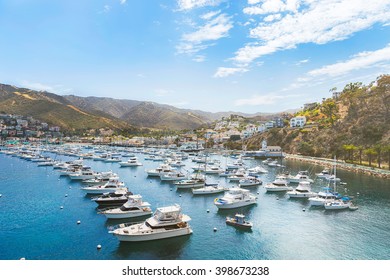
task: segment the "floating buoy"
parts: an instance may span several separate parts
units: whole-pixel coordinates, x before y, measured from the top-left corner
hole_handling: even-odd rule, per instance
[[[213,230],[215,233],[217,230],[217,228],[215,226]]]
[[[65,207],[61,206],[60,205],[60,209],[63,209]]]
[[[21,260],[25,260],[25,258],[23,257],[21,258],[19,259]]]
[[[71,185],[70,187],[69,185],[69,189],[72,189]]]
[[[277,197],[276,200],[279,200],[279,197]]]
[[[99,250],[103,247],[100,245],[101,244],[97,245],[97,249]]]
[[[179,197],[183,196],[181,195],[180,193]]]
[[[65,194],[65,197],[69,196],[67,195],[69,194]]]
[[[209,211],[211,210],[207,209],[207,213],[211,212]]]
[[[304,208],[301,210],[305,212],[307,210]]]
[[[357,196],[358,195],[361,193],[357,192]]]
[[[80,224],[81,223],[80,219],[78,222],[77,220],[77,224]]]
[[[259,194],[259,192],[256,193]]]
[[[172,188],[169,190],[172,191]]]
[[[2,194],[0,194],[0,197],[2,197]]]

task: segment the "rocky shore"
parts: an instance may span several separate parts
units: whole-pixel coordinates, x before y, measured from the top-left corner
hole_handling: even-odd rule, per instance
[[[337,160],[337,168],[339,168],[347,170],[358,173],[362,173],[370,175],[387,179],[390,179],[390,170],[379,169],[377,168],[364,166],[353,164],[347,163],[343,161]],[[334,164],[334,159],[320,158],[313,157],[298,155],[290,154],[286,154],[286,159],[294,160],[316,164],[331,168]]]

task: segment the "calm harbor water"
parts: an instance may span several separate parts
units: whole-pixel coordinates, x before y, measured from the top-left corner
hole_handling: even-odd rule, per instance
[[[238,210],[219,211],[213,204],[213,200],[223,194],[204,196],[193,196],[190,190],[177,190],[172,183],[161,183],[158,178],[148,178],[145,170],[157,167],[161,162],[145,161],[143,154],[136,154],[144,166],[129,168],[120,168],[118,163],[108,163],[85,159],[84,163],[96,171],[115,171],[133,193],[138,193],[155,208],[178,203],[182,206],[183,212],[191,217],[192,235],[178,238],[139,243],[121,243],[112,235],[108,233],[108,228],[127,220],[107,220],[105,216],[97,214],[96,204],[80,190],[81,183],[73,181],[66,177],[59,177],[58,172],[51,167],[38,167],[36,163],[0,153],[0,260],[10,260],[23,258],[41,260],[68,260],[169,259],[218,260],[234,259],[241,260],[263,259],[278,260],[291,260],[296,259],[309,260],[336,259],[390,260],[390,181],[338,169],[338,177],[348,184],[338,189],[340,192],[355,196],[355,202],[360,208],[356,211],[326,211],[322,208],[314,209],[310,207],[307,201],[289,199],[286,194],[268,194],[262,186],[249,188],[258,198],[258,204]],[[233,215],[238,211],[245,214],[254,224],[252,231],[242,231],[225,224],[226,216]],[[287,161],[285,169],[294,174],[300,170],[308,170],[313,174],[321,171],[323,167],[299,162]],[[264,184],[272,181],[280,170],[268,167],[269,173],[260,176]],[[218,182],[227,186],[233,186],[226,179],[213,175],[208,175],[208,182]],[[74,158],[47,153],[54,158],[62,160],[73,160]],[[318,191],[325,183],[316,179],[313,190]],[[186,159],[184,170],[188,170],[196,164]],[[246,164],[251,167],[261,163],[256,160],[245,160]],[[224,163],[226,158],[213,155]],[[101,250],[95,249],[98,244],[103,245]]]

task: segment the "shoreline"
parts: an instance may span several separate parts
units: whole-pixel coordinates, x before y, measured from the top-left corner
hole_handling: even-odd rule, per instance
[[[361,173],[369,175],[386,179],[390,179],[390,170],[379,169],[377,168],[358,165],[344,162],[345,161],[336,160],[337,168],[339,168],[357,173]],[[334,159],[323,158],[319,158],[306,156],[291,154],[286,154],[285,158],[287,159],[299,161],[313,163],[311,164],[321,165],[327,167],[333,167],[334,163]]]

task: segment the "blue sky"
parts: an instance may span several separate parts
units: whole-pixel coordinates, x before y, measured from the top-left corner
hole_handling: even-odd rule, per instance
[[[45,90],[60,94],[73,94],[83,96],[101,96],[126,99],[154,101],[179,107],[210,111],[275,112],[302,107],[303,103],[319,101],[324,97],[330,96],[329,89],[335,87],[341,90],[346,83],[360,81],[367,83],[374,80],[378,75],[390,73],[390,0],[180,0],[85,0],[81,1],[23,0],[0,1],[0,82],[40,90]]]

